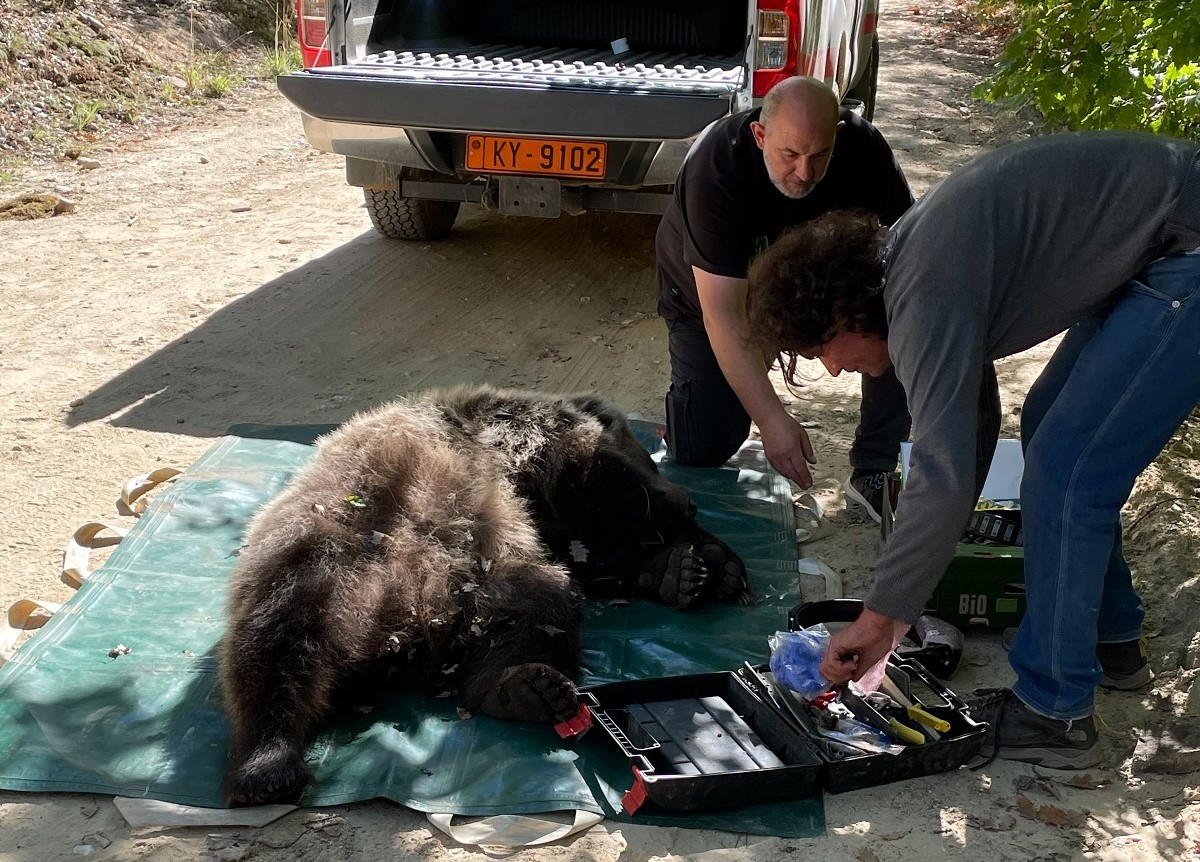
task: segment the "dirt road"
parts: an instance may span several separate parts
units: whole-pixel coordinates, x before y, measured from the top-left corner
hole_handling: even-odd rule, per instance
[[[101,166],[88,172],[62,163],[35,168],[26,179],[33,185],[66,186],[79,206],[76,215],[4,225],[0,256],[0,430],[3,491],[9,513],[0,570],[0,605],[28,595],[63,601],[71,594],[57,579],[63,546],[75,525],[112,514],[116,492],[125,478],[167,464],[187,466],[234,422],[332,422],[411,389],[468,381],[605,393],[631,412],[658,419],[667,378],[664,332],[653,305],[653,218],[626,216],[512,220],[465,207],[451,239],[432,245],[383,241],[372,232],[358,192],[344,185],[341,158],[314,154],[303,139],[295,111],[269,88],[234,96],[208,116],[146,141],[95,154]],[[1112,773],[1115,784],[1091,791],[1039,784],[1025,769],[998,763],[995,768],[827,799],[828,836],[808,842],[612,826],[525,854],[531,858],[645,859],[690,856],[778,860],[799,849],[828,859],[899,860],[945,853],[960,859],[1107,859],[1176,859],[1196,846],[1199,811],[1194,779],[1146,781]],[[979,151],[1029,131],[1024,119],[969,102],[992,45],[946,27],[956,14],[949,0],[929,4],[888,10],[882,22],[881,92],[877,117],[918,193]],[[164,860],[219,857],[203,829],[132,833],[106,798],[0,793],[1,857],[18,862],[71,857],[85,834],[102,832],[114,843],[96,856]],[[265,860],[366,858],[418,854],[439,860],[486,858],[432,832],[420,815],[387,803],[334,808],[343,828],[319,829],[301,811],[264,830],[234,830]],[[817,547],[823,559],[846,569],[852,591],[867,585],[875,528],[838,507],[856,409],[857,379],[817,383],[793,409],[815,423],[819,497],[833,508],[834,535]],[[1091,815],[1083,828],[1063,828],[1017,814],[1018,795]],[[969,681],[1004,682],[1005,665],[994,643],[984,640]],[[1045,359],[1044,350],[1005,364],[1006,386],[1021,391]],[[1116,719],[1117,732],[1132,727],[1141,708],[1134,697]]]

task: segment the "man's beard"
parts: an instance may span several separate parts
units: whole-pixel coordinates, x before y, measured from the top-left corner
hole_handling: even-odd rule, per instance
[[[779,192],[789,199],[796,200],[802,199],[808,196],[816,187],[817,183],[810,184],[798,191],[789,188],[782,182],[771,178],[771,182]]]

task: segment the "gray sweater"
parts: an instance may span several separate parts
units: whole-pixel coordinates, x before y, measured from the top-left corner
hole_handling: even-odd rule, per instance
[[[1111,303],[1138,272],[1154,259],[1200,247],[1200,148],[1194,143],[1146,134],[1099,132],[1049,135],[1000,148],[974,160],[932,189],[894,226],[885,253],[888,265],[884,296],[889,324],[889,352],[908,396],[914,431],[909,476],[895,527],[876,565],[876,579],[866,605],[881,614],[909,621],[915,620],[947,567],[976,501],[976,452],[980,381],[985,363],[1037,345]]]

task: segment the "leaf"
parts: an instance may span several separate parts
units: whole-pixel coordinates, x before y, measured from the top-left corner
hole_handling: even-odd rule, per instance
[[[538,627],[551,637],[566,633],[563,630],[547,624]]]
[[[1026,819],[1036,819],[1037,808],[1028,798],[1021,794],[1017,795],[1017,809],[1019,814]]]
[[[1095,778],[1089,773],[1074,776],[1069,780],[1063,783],[1067,786],[1079,789],[1099,789],[1112,784],[1112,779],[1106,778]]]
[[[1036,820],[1060,827],[1082,828],[1086,823],[1086,815],[1080,812],[1068,811],[1053,805],[1043,805],[1037,809]]]

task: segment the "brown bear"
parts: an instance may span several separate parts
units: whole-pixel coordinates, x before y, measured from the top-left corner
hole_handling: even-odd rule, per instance
[[[619,410],[594,397],[570,398],[483,388],[462,388],[414,396],[360,415],[320,440],[315,458],[252,520],[232,578],[227,632],[219,647],[219,682],[233,737],[222,791],[231,806],[296,800],[313,779],[303,755],[320,721],[358,692],[407,689],[457,693],[464,708],[504,720],[562,721],[580,710],[575,687],[582,617],[580,589],[600,596],[647,595],[684,610],[708,600],[744,601],[748,591],[744,566],[731,549],[696,524],[694,505],[682,489],[663,478]]]

